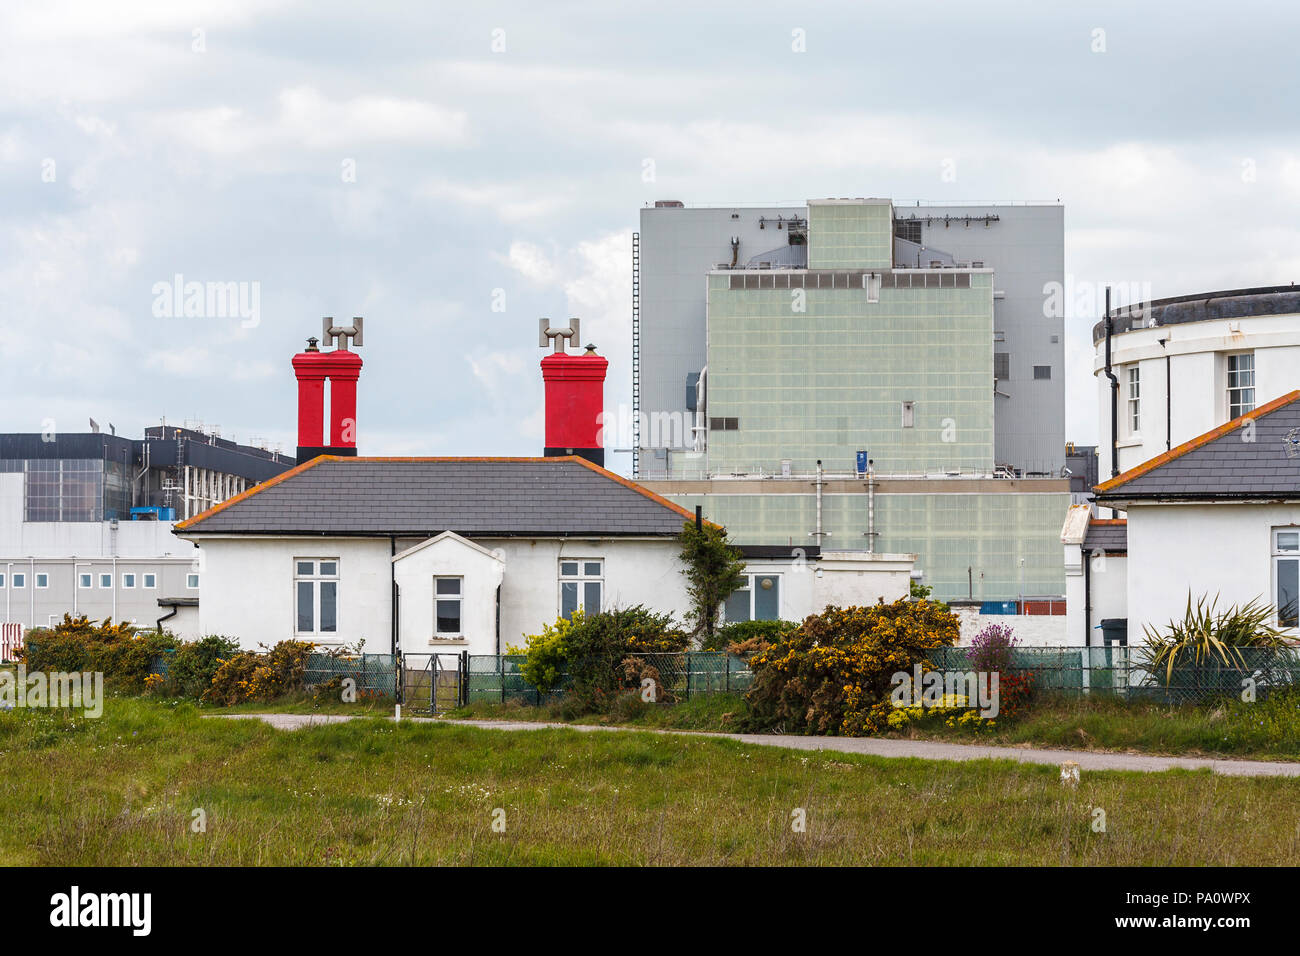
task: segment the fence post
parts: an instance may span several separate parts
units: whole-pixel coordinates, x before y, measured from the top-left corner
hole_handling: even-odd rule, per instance
[[[729,694],[730,690],[730,654],[724,652],[724,691]]]
[[[504,656],[497,654],[498,675],[501,703],[504,704],[506,700],[506,693],[504,681]]]

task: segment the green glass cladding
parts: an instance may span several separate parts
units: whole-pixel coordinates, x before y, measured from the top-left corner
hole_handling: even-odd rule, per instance
[[[876,552],[918,554],[916,566],[939,599],[1013,600],[1019,596],[1063,595],[1065,584],[1059,537],[1062,516],[1070,505],[1069,493],[947,493],[876,494],[875,503]],[[732,540],[757,545],[808,546],[816,523],[816,497],[812,494],[714,494],[710,495],[670,495],[671,500],[690,509],[702,504],[705,518],[725,525]],[[859,549],[866,548],[867,494],[825,494],[822,506],[825,549]]]
[[[810,472],[820,458],[831,471],[852,471],[857,450],[868,450],[878,472],[890,473],[991,472],[993,465],[993,307],[991,274],[944,271],[933,275],[958,285],[903,287],[908,273],[889,274],[876,295],[862,287],[732,289],[732,276],[715,274],[708,279],[708,468],[713,474],[779,472],[781,460],[790,459],[795,472]]]
[[[808,268],[813,269],[837,269],[858,268],[889,269],[893,263],[893,219],[892,204],[884,200],[865,202],[810,202],[808,228]]]

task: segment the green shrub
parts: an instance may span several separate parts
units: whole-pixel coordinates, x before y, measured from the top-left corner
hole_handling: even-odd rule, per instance
[[[730,650],[733,646],[749,648],[752,642],[772,642],[800,626],[795,622],[776,620],[755,620],[727,623],[714,632],[712,637],[704,642],[702,649],[713,651]]]
[[[215,635],[210,635],[194,642],[182,643],[170,657],[168,664],[167,684],[172,692],[183,696],[198,697],[209,687],[223,660],[229,659],[239,652],[239,646],[236,640]]]
[[[746,722],[750,729],[852,736],[885,731],[890,710],[891,676],[897,672],[910,672],[918,662],[927,670],[926,653],[934,648],[955,645],[959,636],[958,619],[945,606],[928,601],[899,600],[891,604],[847,608],[829,607],[822,614],[812,616],[749,660],[754,682],[745,696],[752,712]]]
[[[608,710],[623,690],[639,687],[642,679],[649,677],[662,687],[657,668],[643,655],[659,653],[682,653],[689,645],[691,637],[674,622],[671,615],[656,614],[643,606],[638,606],[589,614],[575,613],[571,619],[544,627],[541,635],[526,636],[526,644],[522,651],[528,656],[520,671],[528,682],[545,692],[557,688],[566,673],[570,682],[566,692],[566,707],[575,714],[592,710]],[[508,648],[512,654],[520,652],[520,648]]]
[[[526,655],[526,659],[520,668],[521,674],[528,683],[542,692],[546,693],[559,687],[564,678],[568,660],[567,636],[574,624],[583,621],[583,612],[579,609],[574,612],[571,619],[558,618],[554,625],[543,625],[542,634],[525,635],[525,647],[508,646],[507,652],[513,655]]]

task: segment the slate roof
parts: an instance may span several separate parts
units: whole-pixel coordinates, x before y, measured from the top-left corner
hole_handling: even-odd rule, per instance
[[[380,458],[320,456],[175,526],[179,534],[297,534],[345,536],[412,535],[427,536],[450,530],[465,536],[576,536],[677,535],[693,514],[636,484],[577,457],[530,458]]]
[[[1245,500],[1300,501],[1300,401],[1300,391],[1294,391],[1096,486],[1096,501],[1100,504],[1148,501],[1209,500]]]
[[[1084,550],[1090,554],[1100,551],[1105,554],[1127,554],[1127,521],[1123,519],[1091,519],[1082,546]]]

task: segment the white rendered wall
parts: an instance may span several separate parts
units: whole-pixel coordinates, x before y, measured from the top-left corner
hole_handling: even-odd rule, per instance
[[[1127,470],[1166,451],[1166,430],[1173,448],[1228,421],[1226,358],[1228,353],[1254,351],[1255,363],[1255,403],[1257,407],[1300,387],[1300,314],[1199,321],[1124,332],[1112,337],[1112,363],[1120,385],[1119,401],[1120,471]],[[1102,481],[1112,476],[1110,449],[1110,384],[1104,373],[1105,339],[1095,345],[1094,368],[1098,392],[1099,435],[1099,474]],[[1140,369],[1142,396],[1139,432],[1133,433],[1127,423],[1127,369],[1135,363]],[[1169,358],[1172,402],[1165,403],[1166,354]],[[1166,410],[1171,404],[1172,412],[1167,423]]]
[[[1200,595],[1212,599],[1217,595],[1220,610],[1261,597],[1270,604],[1275,603],[1271,555],[1271,530],[1279,526],[1300,526],[1300,506],[1280,505],[1225,504],[1221,505],[1151,505],[1131,507],[1128,512],[1128,543],[1130,559],[1127,570],[1129,645],[1145,642],[1143,624],[1158,629],[1184,616],[1189,590],[1194,604]]]

